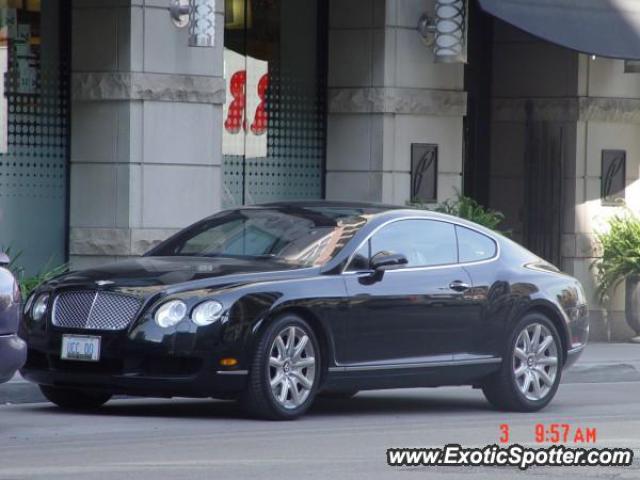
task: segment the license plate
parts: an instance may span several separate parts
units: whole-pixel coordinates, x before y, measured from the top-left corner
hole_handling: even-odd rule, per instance
[[[70,360],[96,362],[100,360],[100,350],[101,338],[94,336],[85,336],[63,335],[62,341],[61,358],[63,360]]]

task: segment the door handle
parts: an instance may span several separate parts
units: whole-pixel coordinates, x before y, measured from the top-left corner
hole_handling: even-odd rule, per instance
[[[450,283],[449,286],[450,289],[459,292],[463,292],[469,289],[470,287],[471,286],[464,282],[459,280],[455,280]]]

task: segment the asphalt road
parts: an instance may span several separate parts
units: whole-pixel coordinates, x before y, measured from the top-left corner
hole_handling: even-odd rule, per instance
[[[579,467],[534,467],[524,473],[514,468],[482,467],[399,468],[386,466],[385,452],[388,447],[425,447],[456,443],[473,446],[497,443],[502,422],[511,425],[511,441],[533,446],[535,423],[567,422],[574,427],[597,427],[597,446],[632,447],[640,458],[640,382],[623,383],[563,384],[554,402],[543,412],[536,414],[505,414],[491,410],[479,391],[468,388],[419,389],[361,393],[352,400],[319,400],[306,417],[294,422],[269,422],[246,419],[234,402],[179,400],[114,400],[97,412],[84,414],[64,413],[47,404],[0,405],[0,479],[44,478],[51,479],[242,479],[337,479],[348,478],[387,479],[462,479],[561,478],[565,480],[591,478],[640,479],[640,461],[629,467],[607,468]]]

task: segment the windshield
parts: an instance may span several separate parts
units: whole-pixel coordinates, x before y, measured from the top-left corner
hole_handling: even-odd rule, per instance
[[[366,209],[319,207],[281,207],[277,208],[258,208],[227,211],[191,226],[165,242],[149,254],[156,256],[194,256],[274,259],[303,267],[321,266],[334,257],[375,212],[371,209]]]

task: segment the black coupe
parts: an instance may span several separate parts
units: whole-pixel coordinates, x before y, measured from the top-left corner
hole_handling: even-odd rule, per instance
[[[305,413],[317,395],[350,396],[363,389],[465,385],[479,386],[492,404],[504,410],[535,411],[547,405],[556,393],[563,369],[576,360],[586,343],[589,330],[585,295],[579,282],[510,240],[470,222],[442,214],[399,207],[352,203],[309,202],[267,205],[223,211],[177,233],[143,257],[94,269],[69,273],[42,285],[26,302],[20,335],[28,342],[28,360],[21,374],[39,385],[47,399],[64,408],[90,408],[102,405],[113,395],[239,398],[250,413],[261,418],[290,419]]]

